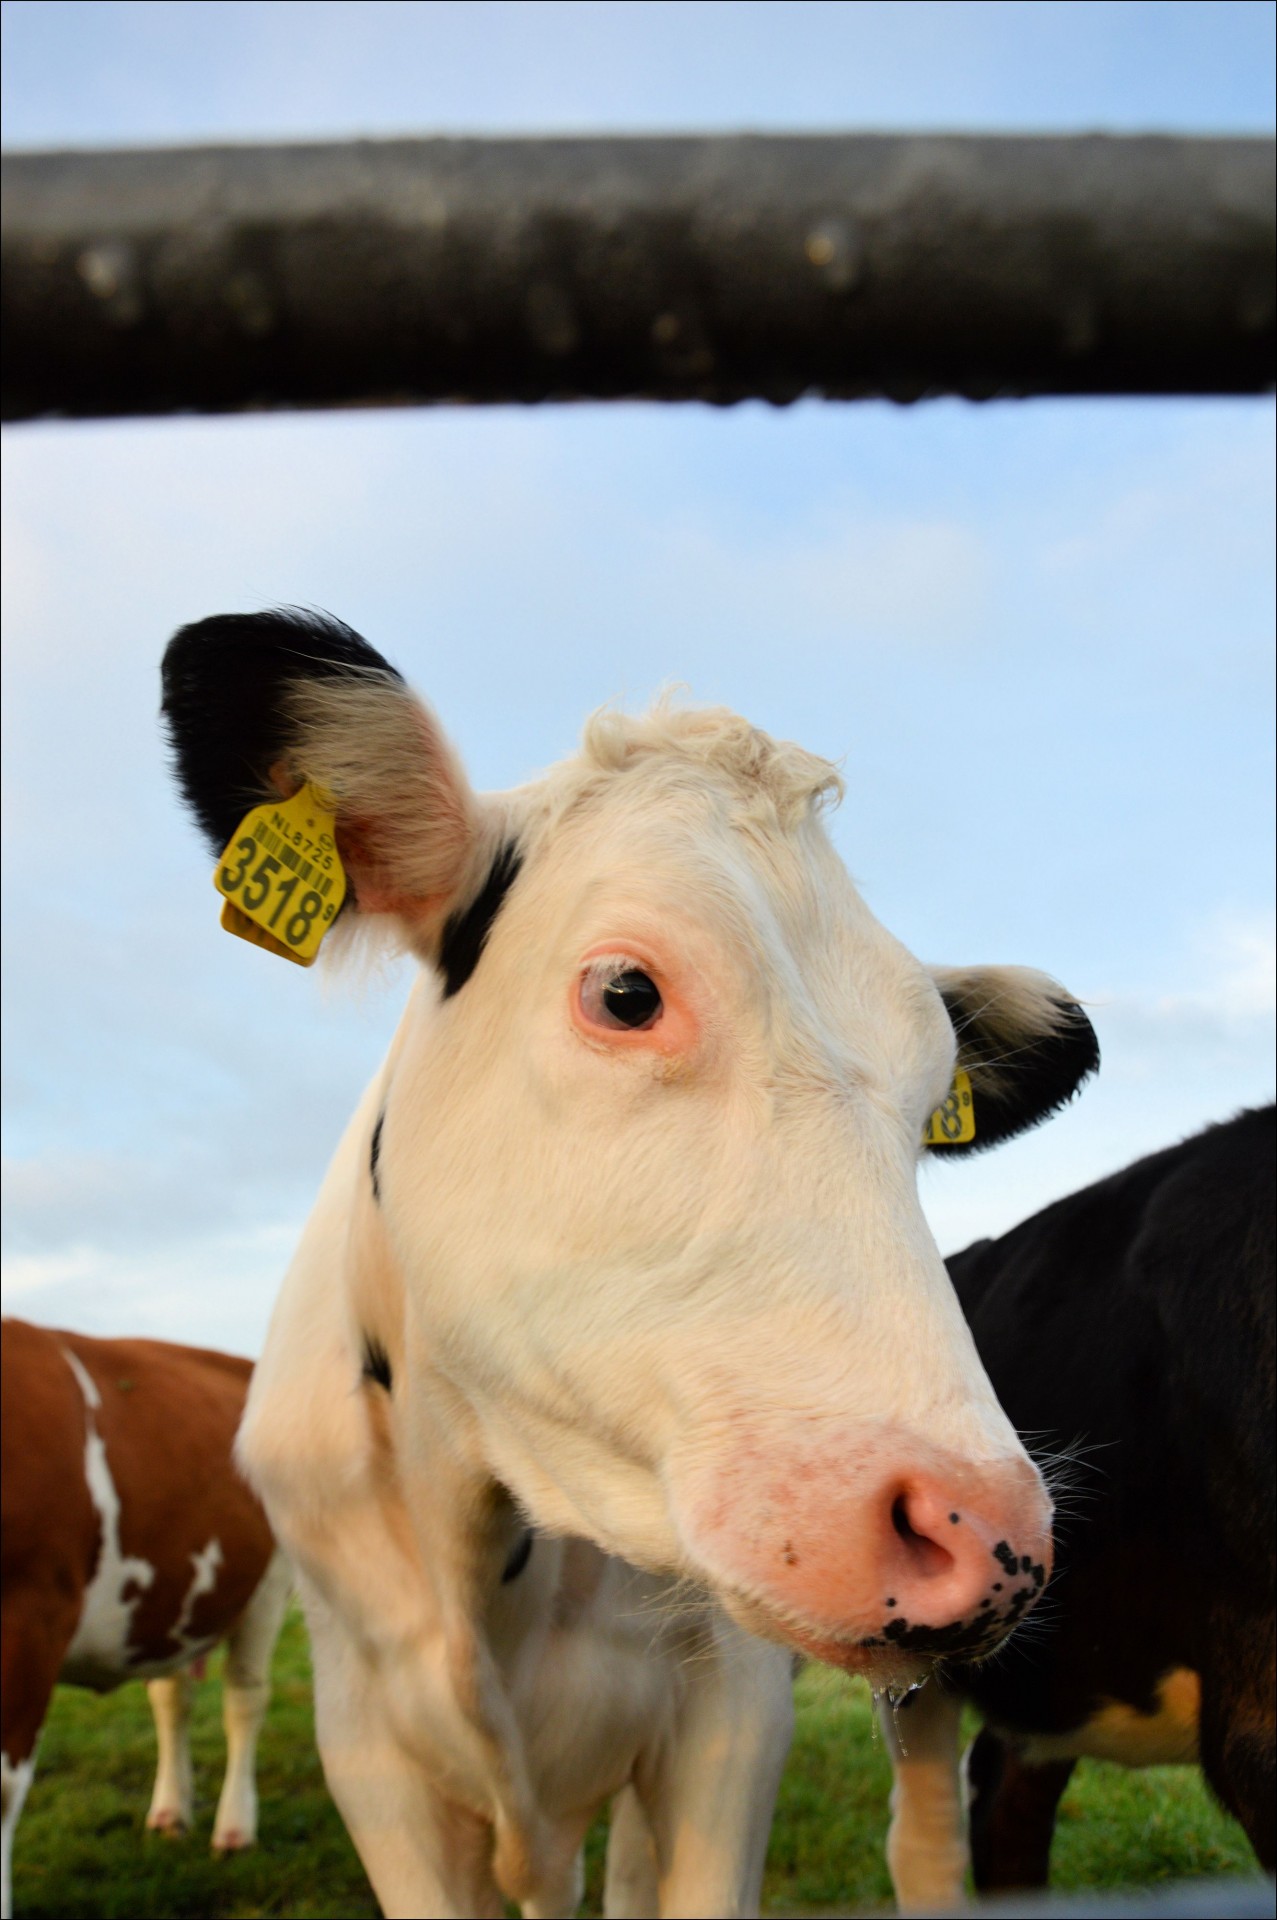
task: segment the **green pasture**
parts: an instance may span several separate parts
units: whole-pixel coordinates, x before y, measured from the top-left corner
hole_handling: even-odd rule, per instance
[[[18,1830],[13,1870],[17,1920],[39,1916],[142,1917],[376,1916],[376,1905],[326,1791],[312,1741],[308,1650],[300,1617],[287,1624],[275,1665],[275,1693],[260,1751],[261,1839],[254,1852],[219,1862],[207,1850],[223,1761],[216,1660],[199,1692],[193,1726],[197,1795],[197,1830],[179,1841],[145,1834],[142,1825],[154,1777],[154,1739],[144,1689],[135,1684],[103,1699],[74,1689],[59,1689],[42,1739],[36,1779]],[[836,1908],[888,1907],[891,1893],[882,1856],[889,1772],[864,1686],[812,1668],[799,1679],[797,1735],[781,1791],[765,1886],[765,1912],[798,1915]],[[1054,1857],[1054,1883],[1061,1887],[1107,1887],[1255,1869],[1242,1830],[1213,1804],[1194,1768],[1164,1768],[1140,1774],[1084,1762],[1063,1801]],[[600,1913],[603,1834],[591,1836],[586,1914]]]

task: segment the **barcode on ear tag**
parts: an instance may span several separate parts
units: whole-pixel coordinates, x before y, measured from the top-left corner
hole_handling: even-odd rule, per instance
[[[220,923],[226,930],[280,956],[309,967],[345,896],[348,885],[335,840],[335,810],[328,796],[308,783],[289,799],[256,807],[245,816],[213,875],[214,885],[225,901]]]
[[[956,1069],[950,1093],[940,1107],[933,1112],[924,1131],[923,1145],[930,1147],[956,1146],[970,1142],[976,1136],[975,1117],[970,1076],[965,1070]]]

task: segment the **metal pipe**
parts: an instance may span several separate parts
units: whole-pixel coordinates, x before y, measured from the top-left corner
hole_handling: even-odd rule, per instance
[[[829,398],[1258,392],[1277,376],[1274,318],[1274,143],[1266,138],[833,136],[361,141],[334,145],[11,154],[3,162],[3,419],[231,411],[245,408],[634,398],[788,402],[808,392]]]

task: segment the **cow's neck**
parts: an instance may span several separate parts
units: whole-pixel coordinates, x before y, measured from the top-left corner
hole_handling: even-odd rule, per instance
[[[532,1554],[514,1579],[504,1577],[523,1551],[528,1529],[510,1496],[478,1456],[463,1445],[468,1422],[439,1421],[434,1411],[414,1420],[413,1469],[405,1484],[412,1525],[439,1604],[449,1684],[458,1711],[487,1755],[495,1836],[494,1871],[504,1894],[517,1902],[531,1898],[550,1868],[554,1842],[538,1807],[526,1741],[508,1680],[521,1642],[546,1624],[554,1604],[553,1569],[558,1547]],[[413,1375],[414,1402],[419,1408],[443,1382],[419,1380]]]
[[[369,1191],[351,1221],[349,1297],[364,1345],[385,1358],[384,1379],[364,1377],[377,1423],[382,1429],[426,1586],[434,1598],[447,1677],[464,1747],[480,1756],[488,1806],[474,1808],[492,1818],[496,1833],[494,1871],[507,1898],[526,1899],[541,1879],[551,1844],[538,1811],[523,1738],[505,1676],[523,1638],[548,1620],[553,1604],[557,1542],[526,1557],[527,1524],[483,1458],[476,1421],[469,1408],[406,1330],[404,1286],[375,1200]]]

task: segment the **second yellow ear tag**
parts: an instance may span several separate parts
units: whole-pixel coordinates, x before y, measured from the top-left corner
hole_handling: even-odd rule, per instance
[[[256,807],[245,816],[213,875],[215,887],[225,900],[220,923],[226,930],[306,967],[312,964],[346,894],[347,882],[335,841],[335,811],[329,797],[309,783],[289,799]]]
[[[950,1093],[940,1107],[933,1112],[924,1131],[923,1144],[929,1147],[965,1144],[974,1139],[976,1134],[974,1108],[970,1076],[965,1070],[956,1069]]]

